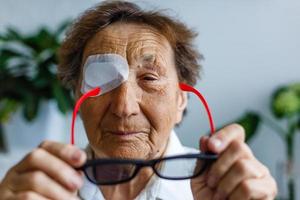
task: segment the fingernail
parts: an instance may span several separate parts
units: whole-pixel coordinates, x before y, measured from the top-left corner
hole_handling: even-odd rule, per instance
[[[73,153],[71,160],[72,158],[72,161],[77,162],[81,159],[81,151],[77,150]]]
[[[216,149],[220,149],[222,146],[222,141],[219,139],[215,138],[211,138],[210,141]]]
[[[210,188],[214,188],[216,185],[217,180],[216,177],[215,177],[211,175],[209,175],[208,178],[207,184]]]

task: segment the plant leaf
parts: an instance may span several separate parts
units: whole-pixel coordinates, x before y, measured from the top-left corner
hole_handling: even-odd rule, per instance
[[[6,33],[4,37],[3,37],[5,41],[18,40],[20,41],[24,39],[24,38],[18,29],[14,27],[8,27],[6,31]]]
[[[290,117],[300,112],[300,96],[298,96],[295,90],[292,90],[287,87],[284,87],[277,89],[274,93],[271,100],[271,109],[276,118]]]
[[[244,127],[246,135],[246,141],[249,141],[255,134],[261,121],[259,114],[252,111],[249,111],[245,113],[241,118],[237,120],[237,123]]]
[[[27,96],[26,94],[23,104],[24,102],[23,109],[23,114],[25,119],[30,122],[31,121],[32,121],[36,118],[38,111],[40,100],[39,96],[34,94],[27,93]]]
[[[4,133],[2,124],[0,122],[0,152],[6,152],[7,151],[7,147],[5,143]]]
[[[57,80],[56,80],[54,81],[53,82],[53,87],[52,85],[53,90],[53,94],[57,101],[57,104],[60,111],[64,114],[65,114],[71,109],[72,105],[70,104],[68,91],[61,86]]]
[[[20,104],[16,101],[12,99],[2,99],[0,102],[0,124],[7,122],[12,114],[16,111],[19,105]]]
[[[43,100],[55,99],[61,112],[65,113],[73,107],[73,102],[69,91],[61,86],[56,77],[57,71],[56,67],[58,62],[56,53],[61,41],[59,37],[69,24],[69,21],[62,24],[53,32],[49,31],[47,27],[42,27],[31,34],[23,34],[16,29],[11,27],[7,29],[6,33],[1,35],[0,40],[0,102],[6,98],[12,99],[22,106],[24,118],[29,121],[34,119],[38,112],[40,102]],[[2,116],[8,116],[9,111],[5,110],[2,110]],[[6,106],[5,106],[6,109],[11,108]]]
[[[294,83],[287,87],[290,87],[288,88],[296,92],[299,97],[300,97],[300,82],[296,82],[298,83]]]
[[[50,32],[47,28],[43,27],[37,32],[37,33],[26,38],[24,41],[26,44],[36,50],[37,53],[39,53],[47,49],[51,49],[55,50],[58,48],[59,44],[55,35]]]

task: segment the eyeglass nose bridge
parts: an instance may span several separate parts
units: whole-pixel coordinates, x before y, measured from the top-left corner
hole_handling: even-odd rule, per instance
[[[137,168],[141,168],[148,167],[153,168],[157,162],[156,160],[142,160],[142,161],[135,163],[137,167]]]
[[[147,168],[147,167],[151,168],[154,173],[155,174],[159,177],[164,178],[158,171],[158,168],[157,170],[156,165],[163,161],[164,160],[158,159],[154,160],[152,160],[144,161],[144,160],[140,162],[136,163],[136,167],[137,167],[134,173],[134,176],[139,173],[139,171],[143,168]]]
[[[156,169],[155,166],[159,161],[155,160],[150,160],[146,161],[145,160],[135,163],[136,167],[134,174],[135,176],[142,168],[146,168],[148,167],[152,169],[154,173],[158,175],[159,177],[159,174],[158,174]]]

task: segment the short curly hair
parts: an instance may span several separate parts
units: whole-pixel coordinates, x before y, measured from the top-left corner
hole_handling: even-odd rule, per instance
[[[121,1],[105,1],[86,11],[71,25],[66,34],[66,37],[62,43],[58,53],[59,58],[58,73],[58,77],[66,87],[70,87],[74,89],[78,81],[81,69],[80,69],[84,47],[89,39],[93,37],[97,32],[115,22],[130,22],[149,25],[161,33],[169,42],[174,52],[175,58],[175,62],[178,78],[180,82],[184,82],[191,85],[195,85],[200,75],[201,66],[200,63],[202,56],[193,44],[194,40],[197,35],[197,33],[190,29],[183,23],[164,14],[162,10],[160,11],[155,10],[147,11],[142,9],[137,5],[131,2]]]

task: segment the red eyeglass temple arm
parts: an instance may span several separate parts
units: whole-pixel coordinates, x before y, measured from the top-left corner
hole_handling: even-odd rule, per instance
[[[100,87],[93,89],[81,96],[79,100],[76,103],[75,107],[73,111],[72,117],[71,132],[71,144],[74,145],[74,131],[75,121],[77,114],[78,111],[82,103],[89,97],[98,95],[101,91]]]
[[[183,83],[179,83],[179,85],[181,89],[181,90],[186,91],[192,92],[197,95],[199,99],[200,99],[204,106],[208,115],[209,122],[211,131],[210,135],[211,135],[215,132],[215,128],[214,123],[210,109],[207,102],[200,92],[191,86],[188,85]]]
[[[93,89],[81,96],[79,100],[76,103],[75,107],[73,111],[71,129],[71,144],[74,145],[74,129],[76,117],[78,111],[81,105],[88,97],[100,95],[101,89],[100,87],[97,88]],[[201,94],[200,92],[193,88],[193,87],[183,83],[180,83],[179,85],[181,89],[181,90],[185,91],[192,92],[197,95],[203,104],[205,108],[208,115],[209,122],[211,131],[210,135],[211,135],[215,132],[215,128],[211,112],[210,111],[208,104],[205,99]]]

